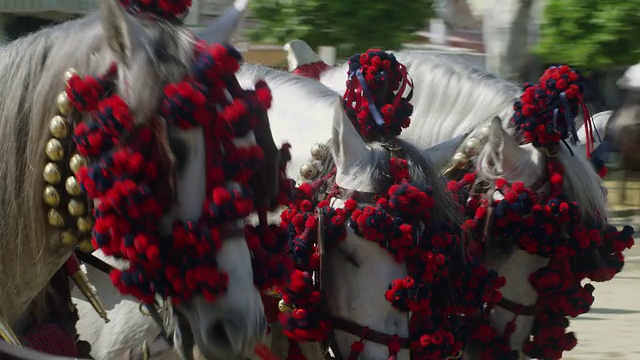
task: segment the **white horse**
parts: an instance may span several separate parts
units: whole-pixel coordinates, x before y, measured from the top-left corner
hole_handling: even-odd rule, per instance
[[[414,112],[412,126],[400,136],[423,149],[467,134],[472,130],[487,124],[495,115],[503,119],[503,126],[510,132],[514,129],[509,120],[512,113],[513,102],[521,95],[521,89],[516,83],[501,79],[490,73],[471,65],[462,58],[455,55],[436,55],[413,50],[402,50],[392,52],[400,62],[404,64],[415,85],[412,101]],[[293,40],[285,45],[290,71],[302,66],[322,62],[321,58],[303,41]],[[324,70],[320,75],[320,82],[342,95],[346,89],[348,63]],[[607,122],[609,118],[605,116],[609,112],[603,112],[596,122],[598,133],[604,138]],[[578,136],[584,144],[585,138],[585,130],[581,119],[577,119]],[[433,128],[434,123],[442,124]]]
[[[140,125],[157,112],[165,84],[180,81],[193,63],[194,37],[190,31],[169,21],[143,19],[127,14],[116,0],[103,0],[100,12],[47,29],[15,41],[1,49],[0,73],[5,81],[5,94],[1,101],[0,133],[6,136],[1,146],[5,161],[0,164],[0,177],[5,187],[0,205],[4,212],[2,229],[3,236],[0,266],[3,270],[0,312],[11,324],[35,294],[68,257],[73,248],[61,245],[61,231],[45,224],[46,213],[42,201],[43,186],[41,170],[45,165],[45,143],[50,136],[48,126],[42,125],[56,114],[56,107],[52,106],[57,96],[64,88],[63,72],[72,67],[85,74],[101,74],[115,61],[118,65],[118,93],[129,103]],[[240,230],[227,237],[217,255],[218,266],[229,275],[229,285],[226,293],[213,303],[207,303],[200,294],[177,308],[186,320],[177,332],[183,341],[180,350],[186,358],[191,358],[191,348],[186,340],[194,340],[206,358],[232,359],[243,356],[264,332],[266,327],[260,295],[254,285],[250,253]],[[196,220],[200,215],[205,194],[205,153],[203,131],[199,129],[185,131],[170,127],[170,139],[162,139],[172,146],[170,156],[177,156],[176,190],[177,200],[172,209],[161,220],[164,229],[170,229],[173,220]],[[204,39],[216,43],[219,38]]]
[[[546,163],[543,154],[531,144],[518,145],[511,135],[503,128],[499,120],[495,119],[491,124],[486,139],[486,143],[477,159],[478,178],[493,180],[503,178],[510,182],[522,182],[525,186],[530,188],[542,178],[546,177]],[[490,251],[485,260],[488,267],[494,269],[507,280],[507,285],[501,289],[504,298],[521,305],[530,307],[535,305],[539,295],[527,280],[530,274],[549,263],[549,259],[530,254],[523,250],[517,249],[510,253],[502,253],[498,251]],[[580,204],[585,221],[589,221],[596,211],[602,214],[607,214],[606,196],[602,189],[600,178],[592,169],[587,159],[580,156],[573,156],[567,148],[561,146],[558,158],[565,170],[564,190],[568,197]],[[528,315],[514,315],[511,310],[498,306],[491,313],[492,324],[500,331],[504,331],[506,324],[516,316],[515,331],[510,338],[511,348],[519,351],[521,359],[527,359],[522,350],[522,346],[529,338],[535,317]],[[548,181],[539,191],[548,191]]]

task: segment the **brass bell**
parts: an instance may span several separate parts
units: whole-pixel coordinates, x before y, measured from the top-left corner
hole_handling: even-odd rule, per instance
[[[73,110],[73,106],[65,91],[63,91],[57,96],[56,101],[58,109],[58,110],[61,114],[65,116],[70,114]]]
[[[69,68],[64,74],[64,78],[65,82],[68,82],[72,76],[78,74],[78,72],[77,70],[73,68]]]
[[[280,299],[278,303],[278,307],[279,311],[285,313],[293,311],[293,307],[285,302],[284,299]]]
[[[268,296],[273,297],[279,298],[281,297],[281,293],[276,290],[276,288],[272,288],[274,287],[267,289],[266,293]]]
[[[78,240],[77,236],[73,232],[67,231],[63,231],[61,234],[61,241],[64,246],[69,247],[74,246],[76,245]]]
[[[55,185],[61,182],[61,173],[59,168],[57,164],[51,163],[47,163],[44,168],[43,173],[44,181],[48,183],[48,184]]]
[[[45,203],[49,206],[53,207],[57,207],[59,205],[60,201],[60,196],[56,188],[50,185],[46,185],[44,190],[43,193],[43,199]]]
[[[84,203],[75,199],[73,199],[69,201],[68,206],[68,210],[69,214],[75,217],[83,216],[86,210],[86,207]]]
[[[81,188],[75,177],[76,176],[71,176],[66,179],[65,184],[65,189],[69,195],[74,196],[80,195],[82,192]]]
[[[49,128],[51,135],[58,139],[64,139],[68,134],[68,130],[67,121],[61,115],[56,115],[50,119]]]
[[[468,160],[467,156],[463,153],[459,152],[453,155],[452,161],[457,168],[463,168],[467,166]]]
[[[52,226],[62,228],[65,224],[64,218],[60,212],[55,209],[50,209],[48,213],[48,223]]]
[[[488,139],[489,135],[489,131],[490,131],[488,126],[483,126],[485,127],[480,128],[475,135],[475,138],[478,139],[481,144],[484,144]]]
[[[91,242],[91,239],[87,238],[84,238],[80,240],[78,246],[80,251],[84,253],[92,253],[94,250],[93,246]]]
[[[478,152],[480,148],[480,142],[475,138],[470,138],[465,145],[465,152],[469,155],[476,155]]]
[[[321,161],[325,159],[327,156],[329,151],[326,145],[321,143],[315,143],[311,148],[311,155],[313,159]]]
[[[75,175],[77,172],[80,168],[88,165],[88,162],[86,158],[78,154],[74,154],[71,158],[69,162],[69,165],[71,170]]]
[[[58,139],[52,138],[47,142],[46,147],[46,154],[49,159],[53,161],[59,161],[63,159],[64,155],[64,150],[62,144]]]
[[[300,174],[304,179],[308,180],[313,179],[318,176],[319,172],[318,166],[314,163],[312,162],[308,162],[303,164],[300,168]]]
[[[78,217],[77,222],[77,227],[80,232],[89,232],[91,231],[93,226],[93,222],[91,218],[89,217]]]

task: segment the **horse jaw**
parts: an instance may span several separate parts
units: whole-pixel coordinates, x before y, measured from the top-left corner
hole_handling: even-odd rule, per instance
[[[266,331],[266,321],[260,295],[254,285],[250,253],[242,231],[238,230],[233,236],[225,237],[221,247],[216,256],[219,268],[229,275],[228,291],[211,304],[200,295],[194,297],[180,306],[176,306],[178,322],[175,336],[180,339],[181,346],[177,346],[176,350],[181,353],[184,359],[190,359],[192,349],[185,345],[195,344],[206,359],[244,359],[245,355]],[[183,170],[177,175],[177,202],[171,212],[162,218],[161,231],[165,234],[170,233],[171,223],[176,219],[187,221],[197,221],[201,214],[206,191],[205,174],[205,155],[204,139],[202,128],[188,130],[172,129],[172,132],[188,146],[188,159]]]
[[[222,43],[229,42],[233,34],[237,29],[248,7],[249,0],[235,0],[234,4],[226,10],[224,14],[214,21],[206,28],[198,33],[198,37],[210,44],[217,43]]]
[[[357,131],[344,111],[341,101],[335,102],[332,136],[332,154],[336,164],[336,184],[344,188],[362,191],[373,191],[372,183],[364,185],[367,189],[363,189],[363,171],[372,160],[372,153]]]
[[[385,293],[393,280],[405,278],[408,274],[405,264],[396,262],[388,252],[375,243],[363,239],[357,236],[352,229],[347,228],[347,238],[339,244],[339,248],[328,248],[325,257],[323,284],[323,290],[330,314],[386,334],[396,334],[402,337],[408,337],[408,313],[401,312],[392,307],[390,302],[385,299]],[[387,346],[364,340],[364,351],[360,354],[359,359],[364,360],[385,360],[389,358]],[[354,336],[345,332],[336,330],[335,337],[341,356],[346,359],[350,352],[352,343],[359,340],[359,336]],[[402,350],[397,356],[396,360],[410,360],[409,350]],[[358,263],[358,268],[348,261],[348,256],[352,256]],[[339,207],[343,204],[340,200],[335,200],[334,207]]]

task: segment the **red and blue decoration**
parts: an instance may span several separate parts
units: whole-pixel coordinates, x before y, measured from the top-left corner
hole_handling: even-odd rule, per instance
[[[514,114],[511,120],[514,124],[526,143],[531,143],[537,147],[544,147],[564,141],[568,138],[575,144],[578,140],[575,118],[580,110],[583,114],[586,137],[586,148],[588,158],[593,150],[595,127],[583,98],[584,78],[577,72],[566,65],[548,68],[536,84],[526,83],[524,87],[524,91],[519,100],[514,103]]]
[[[257,82],[254,91],[242,90],[234,74],[239,68],[240,54],[232,47],[198,42],[195,49],[195,65],[182,82],[166,85],[160,116],[149,120],[143,125],[137,125],[126,102],[113,92],[116,70],[115,65],[102,77],[75,75],[68,80],[67,95],[76,109],[93,113],[93,121],[76,125],[74,138],[78,152],[92,160],[90,165],[79,170],[76,176],[82,188],[97,205],[93,210],[95,220],[92,243],[106,254],[123,258],[130,262],[130,269],[114,270],[110,278],[121,293],[133,295],[145,303],[153,303],[156,293],[178,304],[190,299],[195,294],[201,294],[209,301],[214,301],[227,290],[228,276],[217,268],[216,255],[222,244],[222,233],[226,224],[244,218],[255,210],[249,180],[254,173],[264,162],[264,154],[259,145],[236,146],[232,140],[245,136],[258,125],[271,103],[271,94],[264,81]],[[159,219],[173,203],[165,191],[168,179],[173,176],[164,168],[166,155],[159,144],[165,141],[157,131],[158,121],[166,121],[168,125],[185,129],[201,127],[205,136],[207,197],[203,205],[203,215],[197,222],[174,222],[171,236],[161,238],[158,227]],[[263,290],[287,278],[288,271],[286,234],[274,227],[262,226],[258,228],[247,227],[245,235],[254,256],[253,261],[256,284]],[[288,197],[284,193],[280,200],[286,203]],[[284,178],[284,167],[279,174]]]
[[[553,154],[553,149],[568,137],[575,136],[574,118],[580,106],[585,116],[585,124],[590,124],[588,111],[583,103],[581,77],[567,65],[548,69],[538,83],[525,85],[525,92],[515,104],[516,112],[512,119],[526,142],[551,151],[546,158],[546,170],[550,191],[545,194],[536,193],[519,182],[509,183],[504,179],[495,180],[495,190],[503,194],[503,199],[497,201],[477,194],[470,197],[468,189],[476,183],[476,173],[468,173],[462,180],[449,182],[449,190],[458,194],[460,203],[466,205],[468,220],[465,227],[475,233],[479,241],[472,245],[474,253],[482,253],[488,237],[512,243],[528,253],[551,259],[549,264],[530,275],[529,280],[538,293],[532,339],[524,344],[523,351],[532,358],[549,359],[560,359],[564,351],[570,351],[578,343],[573,333],[566,333],[569,323],[568,317],[575,317],[589,311],[594,299],[592,295],[594,288],[591,284],[582,285],[582,280],[587,279],[597,282],[608,281],[621,271],[624,264],[623,251],[634,246],[633,229],[627,225],[620,231],[605,221],[604,214],[590,214],[588,219],[582,216],[580,204],[569,200],[564,193],[564,168]],[[472,337],[483,342],[483,359],[503,358],[495,353],[498,348],[494,343],[497,332],[484,324]],[[515,329],[515,316],[505,330],[507,338]],[[490,233],[486,234],[486,222],[491,222]],[[593,138],[588,129],[588,144]]]
[[[506,282],[494,272],[483,267],[478,259],[466,252],[459,225],[434,220],[430,214],[436,204],[431,187],[419,188],[410,182],[407,159],[392,157],[388,168],[395,183],[381,195],[374,206],[359,206],[354,199],[347,199],[343,208],[332,208],[329,203],[337,193],[337,187],[321,202],[318,197],[324,188],[326,178],[312,184],[304,183],[293,191],[291,206],[281,214],[281,225],[291,234],[290,247],[296,268],[287,286],[282,289],[282,300],[292,308],[281,313],[280,320],[289,339],[294,341],[326,341],[333,324],[328,314],[322,311],[322,293],[313,283],[313,273],[320,271],[322,251],[319,247],[319,229],[323,235],[322,246],[327,248],[339,245],[346,237],[348,227],[365,240],[376,243],[398,262],[406,264],[410,276],[392,281],[384,296],[398,311],[411,312],[409,327],[409,347],[414,357],[422,359],[441,359],[457,356],[467,343],[467,334],[475,328],[470,316],[487,303],[497,302],[502,298],[498,289]],[[352,57],[350,61],[350,80],[344,97],[348,116],[365,141],[389,141],[399,135],[402,128],[409,125],[409,117],[413,110],[407,99],[401,96],[407,86],[411,86],[404,67],[392,55],[373,48],[363,54]],[[402,347],[398,336],[388,335],[389,359],[394,359]],[[348,360],[356,359],[363,350],[365,337],[352,345]],[[295,344],[291,344],[288,359],[303,359]],[[376,123],[376,119],[382,112],[383,124]]]
[[[352,56],[349,60],[349,66],[348,79],[346,85],[347,89],[343,97],[346,111],[354,126],[365,140],[372,141],[382,141],[391,139],[399,136],[402,130],[410,125],[410,117],[413,111],[413,106],[409,102],[413,92],[413,85],[408,76],[405,66],[396,60],[394,55],[378,49],[371,49],[366,52]],[[408,87],[410,91],[406,98],[404,94]]]
[[[192,4],[192,0],[119,0],[123,7],[129,12],[133,14],[141,13],[152,14],[165,19],[177,19],[186,16]]]

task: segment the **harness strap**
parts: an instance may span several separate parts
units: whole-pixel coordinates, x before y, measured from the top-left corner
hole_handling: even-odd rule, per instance
[[[333,316],[330,319],[333,328],[339,330],[346,332],[352,335],[360,337],[365,340],[371,341],[383,345],[388,345],[393,342],[399,343],[401,349],[410,349],[411,340],[407,337],[399,337],[396,335],[389,335],[363,326],[349,320]]]
[[[519,304],[505,298],[502,298],[496,305],[510,312],[511,312],[517,316],[535,316],[537,307],[534,305],[525,305]]]

